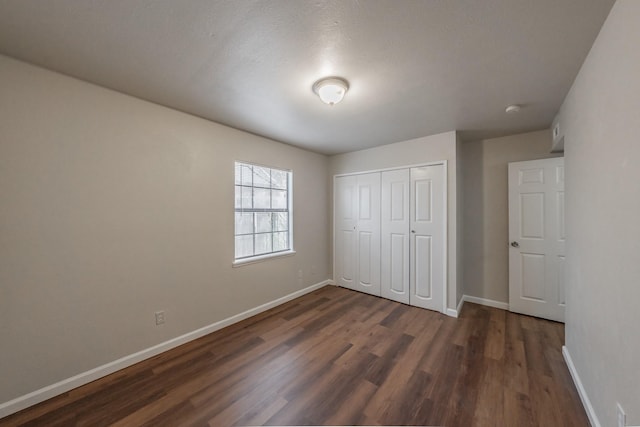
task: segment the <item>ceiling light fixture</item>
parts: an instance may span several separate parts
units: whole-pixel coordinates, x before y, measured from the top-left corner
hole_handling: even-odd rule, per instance
[[[344,79],[337,77],[328,77],[317,81],[313,86],[313,90],[325,104],[333,106],[341,101],[349,88],[348,82]]]
[[[514,105],[509,105],[505,110],[506,113],[511,114],[519,112],[521,110],[521,106],[516,104],[512,104]]]

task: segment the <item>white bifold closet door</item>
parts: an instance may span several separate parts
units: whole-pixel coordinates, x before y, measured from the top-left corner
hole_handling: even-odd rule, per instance
[[[442,312],[444,308],[444,294],[446,287],[445,263],[446,259],[445,230],[445,169],[443,165],[433,165],[424,167],[412,168],[410,173],[410,304],[412,305]]]
[[[337,177],[335,182],[335,228],[336,232],[335,243],[336,280],[338,285],[379,296],[381,291],[380,282],[380,173],[372,173],[358,175]]]
[[[428,166],[382,172],[381,205],[381,295],[392,300],[442,312],[444,305],[445,273],[445,252],[444,165],[439,165]]]
[[[386,298],[406,304],[410,304],[410,277],[409,273],[410,267],[409,259],[410,253],[410,217],[409,213],[410,173],[409,168],[400,170],[386,171],[382,172],[381,197],[381,261],[381,295]]]
[[[441,164],[401,169],[356,175],[335,177],[335,276],[337,285],[364,292],[412,305],[443,312],[446,285],[445,202],[445,166]]]
[[[357,176],[343,176],[335,178],[334,197],[334,205],[335,213],[334,217],[335,239],[334,245],[335,255],[335,280],[337,285],[351,289],[355,289],[356,277],[356,269],[355,265],[356,255],[356,235],[357,213],[356,193],[357,189]]]

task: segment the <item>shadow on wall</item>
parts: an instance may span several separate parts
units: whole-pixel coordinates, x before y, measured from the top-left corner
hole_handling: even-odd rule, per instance
[[[484,145],[480,142],[463,142],[461,151],[463,174],[462,188],[464,204],[463,220],[465,231],[462,241],[463,245],[464,281],[464,294],[473,295],[484,295],[483,289],[484,281],[484,211],[483,188],[483,155]]]

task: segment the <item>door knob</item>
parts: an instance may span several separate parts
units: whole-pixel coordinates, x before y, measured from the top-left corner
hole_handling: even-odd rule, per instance
[[[411,233],[416,233],[416,231],[415,230],[411,230]]]
[[[519,247],[519,243],[517,241],[513,241],[512,243],[511,241],[511,246],[515,248],[518,248]]]

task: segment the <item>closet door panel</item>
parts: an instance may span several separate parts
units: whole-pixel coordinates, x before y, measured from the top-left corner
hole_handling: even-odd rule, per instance
[[[407,304],[409,304],[409,194],[410,175],[409,169],[382,172],[381,211],[381,295],[386,298]]]
[[[408,303],[408,264],[409,266],[408,251],[409,241],[408,236],[401,234],[389,234],[390,241],[389,248],[390,255],[388,261],[383,261],[383,265],[388,265],[388,279],[390,279],[388,289],[397,295],[406,295],[406,303]]]
[[[445,170],[443,164],[423,167],[412,168],[410,172],[411,177],[410,224],[411,233],[410,254],[410,304],[442,312],[444,306],[443,302],[445,285],[444,245],[445,229],[444,207],[445,199],[444,188]]]
[[[340,252],[341,272],[340,277],[344,283],[348,283],[351,284],[355,282],[355,262],[354,258],[355,238],[355,232],[351,230],[341,231],[340,248]]]
[[[427,300],[432,298],[433,295],[432,266],[433,259],[432,254],[432,240],[431,236],[425,236],[419,235],[415,237],[415,259],[418,261],[415,266],[415,296]]]
[[[372,268],[371,264],[372,250],[372,233],[360,231],[359,234],[358,266],[358,277],[359,283],[363,286],[372,286]]]
[[[357,220],[357,206],[356,202],[357,186],[357,177],[353,176],[345,176],[335,178],[334,196],[335,204],[335,272],[336,284],[351,289],[356,289],[356,277],[357,267],[356,260],[357,249],[356,245],[357,241],[357,232],[356,228]]]
[[[355,289],[367,293],[380,296],[381,292],[380,281],[380,173],[357,175],[357,191],[356,195],[357,211],[357,244],[358,274]]]

